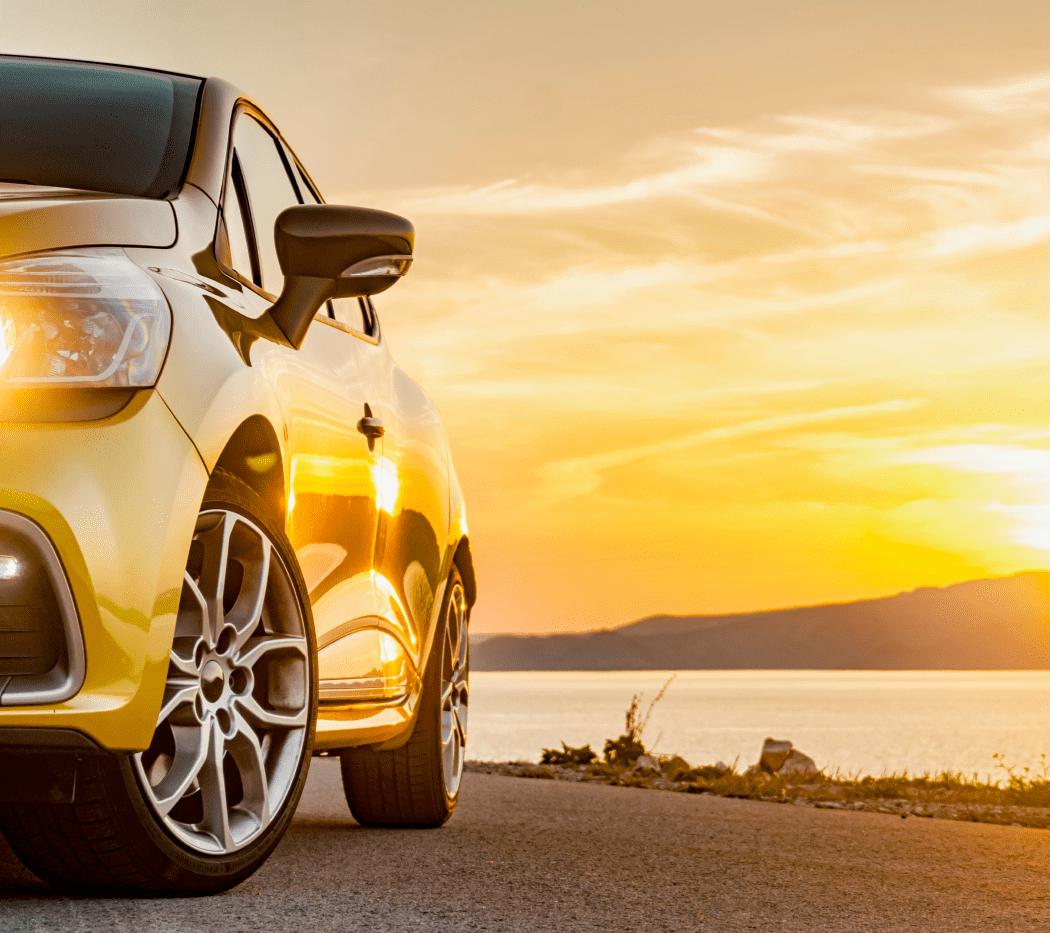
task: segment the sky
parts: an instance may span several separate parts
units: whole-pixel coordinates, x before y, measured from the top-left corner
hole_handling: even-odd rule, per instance
[[[377,304],[393,353],[442,409],[467,505],[480,589],[472,627],[477,632],[548,632],[616,627],[651,613],[714,613],[853,599],[1050,565],[1050,95],[1049,6],[1025,0],[833,2],[516,2],[150,3],[0,2],[0,48],[7,52],[89,58],[224,76],[247,91],[280,127],[330,200],[403,212],[418,228],[412,273]]]

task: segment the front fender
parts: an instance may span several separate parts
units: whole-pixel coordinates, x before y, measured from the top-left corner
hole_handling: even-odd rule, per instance
[[[156,389],[196,447],[210,474],[231,437],[246,420],[259,415],[269,422],[279,443],[282,463],[287,474],[288,464],[285,420],[274,386],[284,366],[276,346],[269,339],[269,320],[248,318],[214,296],[203,294],[192,285],[157,276],[173,308],[173,330],[169,355]]]
[[[102,422],[2,425],[0,438],[0,507],[34,521],[53,542],[70,585],[84,639],[87,672],[80,693],[58,705],[0,707],[0,726],[76,729],[111,750],[143,750],[151,740],[162,698],[189,546],[207,476],[197,452],[155,391],[144,390],[122,412]]]

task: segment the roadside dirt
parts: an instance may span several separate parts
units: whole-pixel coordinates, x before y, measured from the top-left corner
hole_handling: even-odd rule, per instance
[[[543,765],[527,762],[491,762],[469,761],[466,766],[470,772],[520,778],[592,783],[636,788],[718,796],[824,809],[881,813],[901,817],[930,818],[1044,829],[1050,829],[1050,807],[1004,805],[952,799],[952,795],[943,793],[923,793],[912,788],[903,788],[897,797],[868,796],[857,800],[848,787],[800,783],[763,788],[761,784],[745,793],[721,792],[690,781],[676,781],[650,772],[610,774],[604,767]]]

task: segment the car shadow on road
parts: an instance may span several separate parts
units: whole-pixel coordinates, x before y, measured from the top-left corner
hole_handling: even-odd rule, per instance
[[[304,819],[296,818],[287,830],[286,837],[319,831],[343,833],[348,832],[353,833],[354,837],[360,839],[373,835],[389,839],[392,831],[396,832],[399,839],[416,834],[425,835],[433,833],[435,829],[427,828],[400,828],[393,830],[388,827],[366,827],[350,820],[328,819]]]
[[[56,891],[25,868],[21,862],[11,849],[6,840],[0,834],[0,899],[49,896],[59,896]]]
[[[0,835],[0,901],[95,898],[91,894],[73,895],[57,890],[38,878],[23,865],[2,835]],[[296,819],[289,829],[286,838],[325,836],[333,837],[351,833],[354,839],[361,842],[373,834],[382,834],[389,831],[364,827],[349,819]],[[130,897],[142,897],[141,892],[129,892]]]

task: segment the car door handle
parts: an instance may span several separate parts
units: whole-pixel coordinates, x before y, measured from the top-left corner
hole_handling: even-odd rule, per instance
[[[374,417],[370,404],[364,403],[364,416],[357,424],[357,430],[369,439],[369,449],[372,449],[376,439],[383,436],[386,431],[381,419]]]
[[[357,423],[357,430],[365,436],[373,439],[381,437],[385,434],[385,428],[380,418],[365,416]]]

